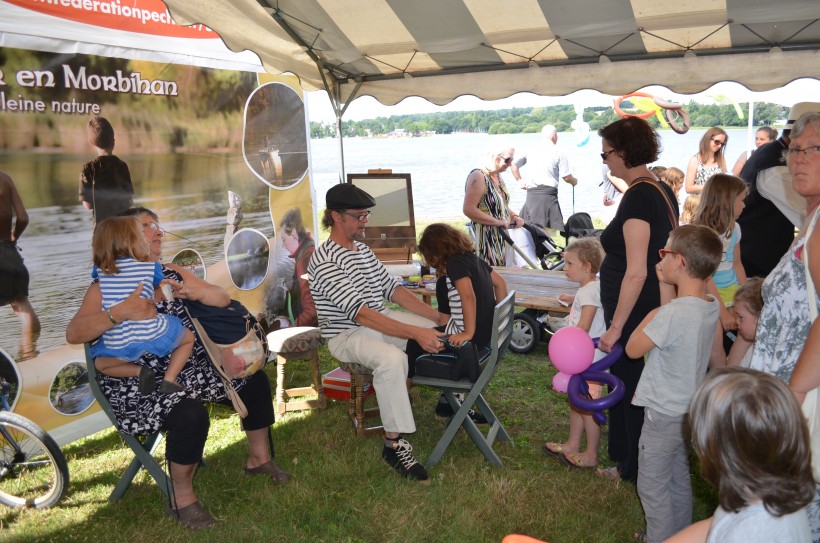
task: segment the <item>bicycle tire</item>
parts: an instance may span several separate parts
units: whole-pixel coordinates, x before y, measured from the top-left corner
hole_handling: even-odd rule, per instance
[[[3,411],[0,414],[0,504],[15,508],[25,507],[38,509],[50,507],[58,503],[65,495],[69,482],[69,472],[67,462],[59,447],[50,435],[29,419],[15,413]]]

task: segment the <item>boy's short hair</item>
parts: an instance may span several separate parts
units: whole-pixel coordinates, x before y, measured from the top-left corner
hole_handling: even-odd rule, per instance
[[[693,448],[699,457],[702,477],[718,489],[719,505],[727,511],[735,511],[761,500],[767,511],[777,517],[795,512],[811,502],[815,494],[810,458],[810,438],[801,409],[790,389],[781,381],[772,375],[746,368],[724,367],[709,371],[690,402],[690,422]]]
[[[670,234],[669,239],[670,250],[680,253],[684,258],[689,275],[694,278],[704,280],[710,277],[716,270],[722,259],[723,253],[723,243],[715,231],[705,226],[689,224],[675,228]]]
[[[597,274],[599,270],[605,254],[604,250],[599,240],[593,237],[580,238],[575,240],[566,247],[565,252],[571,251],[575,252],[582,263],[590,263],[592,274]]]
[[[115,142],[114,130],[109,121],[103,117],[97,116],[90,119],[87,127],[89,142],[96,147],[107,150],[113,149]]]

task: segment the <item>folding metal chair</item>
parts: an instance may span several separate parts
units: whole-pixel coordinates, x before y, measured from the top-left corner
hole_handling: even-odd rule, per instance
[[[163,436],[159,431],[144,438],[141,442],[136,436],[120,432],[121,437],[132,450],[135,456],[119,480],[109,497],[109,501],[117,501],[122,497],[141,468],[145,468],[155,481],[162,492],[167,496],[170,488],[170,480],[153,455]],[[116,427],[116,417],[107,399],[103,394],[97,380],[97,372],[94,362],[89,353],[90,343],[85,343],[85,350],[89,383],[93,394],[107,416]]]
[[[514,317],[515,301],[515,294],[512,290],[495,308],[494,313],[492,335],[489,352],[485,352],[480,361],[483,370],[474,384],[465,378],[458,381],[420,376],[416,375],[413,380],[414,385],[422,385],[437,388],[441,391],[455,413],[449,422],[442,437],[425,463],[427,467],[435,466],[440,460],[460,427],[464,429],[488,461],[499,468],[503,464],[493,449],[493,444],[496,439],[509,441],[510,437],[489,405],[483,395],[495,372],[501,357],[506,351],[511,338]],[[476,405],[489,423],[489,430],[485,436],[473,420],[468,416],[469,412]],[[455,396],[456,393],[466,393],[462,403]]]

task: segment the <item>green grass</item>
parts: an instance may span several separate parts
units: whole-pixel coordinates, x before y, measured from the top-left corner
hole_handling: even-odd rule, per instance
[[[66,498],[56,507],[45,511],[0,509],[0,541],[93,541],[220,542],[227,541],[338,542],[499,542],[508,533],[521,533],[552,542],[626,542],[643,526],[642,510],[633,485],[602,480],[589,471],[571,471],[539,450],[544,440],[562,440],[568,431],[567,398],[549,389],[554,370],[548,363],[544,344],[528,356],[507,353],[486,395],[512,437],[512,442],[497,442],[495,448],[505,465],[499,469],[490,465],[461,430],[439,464],[430,470],[432,480],[428,485],[405,481],[394,474],[380,458],[381,437],[356,438],[348,419],[346,403],[330,401],[327,409],[290,413],[272,427],[279,465],[293,474],[292,482],[280,487],[261,477],[246,477],[241,470],[248,450],[236,417],[226,408],[215,406],[205,454],[208,465],[200,470],[194,483],[201,501],[221,522],[214,530],[197,533],[185,531],[165,515],[165,499],[150,477],[142,471],[120,503],[109,503],[106,499],[130,459],[130,452],[111,429],[64,447],[72,478]],[[428,456],[445,428],[432,414],[437,396],[434,390],[416,386],[414,410],[418,431],[409,437],[420,460]],[[714,494],[695,477],[695,518],[707,517],[716,505]],[[289,363],[287,387],[309,382],[307,363]],[[325,349],[320,355],[323,374],[337,366]],[[276,367],[270,363],[264,370],[273,378]]]

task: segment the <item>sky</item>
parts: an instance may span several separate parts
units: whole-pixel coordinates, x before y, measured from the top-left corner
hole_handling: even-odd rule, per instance
[[[614,97],[586,89],[566,96],[552,97],[537,96],[531,93],[519,93],[503,100],[485,101],[473,96],[461,96],[445,106],[437,106],[420,97],[409,97],[394,106],[384,106],[370,96],[362,96],[352,102],[345,113],[344,120],[359,120],[417,113],[506,109],[517,107],[538,107],[576,103],[588,107],[612,104]],[[724,82],[718,83],[705,92],[694,95],[680,95],[660,86],[651,86],[640,90],[673,102],[686,103],[693,99],[701,103],[714,103],[723,98],[724,103],[731,104],[731,99],[745,103],[751,98],[757,102],[772,102],[788,106],[799,101],[820,101],[820,81],[813,79],[798,79],[783,87],[765,92],[753,92],[738,83]],[[334,123],[335,117],[329,99],[324,91],[306,92],[309,118],[312,122]]]

